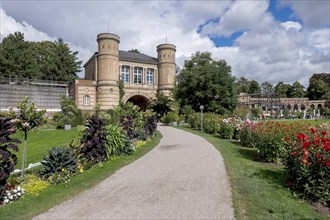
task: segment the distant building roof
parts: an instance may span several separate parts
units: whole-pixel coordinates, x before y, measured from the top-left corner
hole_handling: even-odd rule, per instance
[[[144,63],[153,64],[157,65],[158,63],[157,59],[153,57],[141,53],[131,52],[123,51],[119,50],[119,60],[124,61],[139,62]]]

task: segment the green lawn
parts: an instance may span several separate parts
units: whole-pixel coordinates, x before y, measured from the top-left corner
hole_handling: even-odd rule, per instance
[[[181,128],[185,130],[201,136],[215,146],[221,153],[224,159],[227,171],[229,176],[232,189],[234,206],[235,210],[235,215],[237,219],[328,219],[315,211],[314,212],[313,207],[295,197],[285,186],[285,174],[283,168],[278,165],[261,163],[256,161],[256,149],[251,149],[240,147],[237,143],[220,139],[212,135],[203,133],[199,131],[188,128]]]
[[[130,155],[128,156],[122,156],[110,161],[102,163],[102,166],[95,166],[79,175],[72,177],[67,187],[64,183],[56,185],[51,185],[37,196],[28,196],[26,195],[14,202],[6,205],[0,208],[0,219],[30,219],[37,215],[46,211],[58,204],[85,190],[89,189],[111,175],[119,169],[143,156],[158,144],[162,136],[158,131],[154,138],[145,145],[139,148]]]
[[[66,130],[39,130],[31,132],[28,136],[27,149],[27,161],[26,166],[32,163],[40,162],[47,153],[47,150],[55,146],[61,145],[71,140],[76,129]],[[19,150],[16,154],[18,158],[18,164],[14,167],[17,169],[21,169],[22,155],[23,147],[23,137],[21,133],[18,133],[12,136],[18,138],[22,141],[22,143],[17,146],[19,146]]]

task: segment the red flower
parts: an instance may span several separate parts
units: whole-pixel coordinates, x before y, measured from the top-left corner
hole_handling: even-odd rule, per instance
[[[311,144],[311,142],[302,142],[302,146],[304,149],[308,148]]]
[[[323,137],[324,136],[328,133],[324,130],[322,132]]]
[[[324,144],[324,149],[329,152],[330,150],[330,142],[329,141]]]
[[[289,142],[290,140],[289,136],[288,138],[287,136],[285,139],[286,142]]]
[[[326,166],[329,167],[330,167],[330,161],[328,161],[327,163],[326,161]]]
[[[296,156],[298,154],[296,153],[298,152],[294,151],[290,153],[292,156]]]
[[[316,131],[312,126],[310,129],[313,135],[314,133],[315,135]]]
[[[298,140],[306,140],[307,138],[303,133],[299,133],[297,137]]]

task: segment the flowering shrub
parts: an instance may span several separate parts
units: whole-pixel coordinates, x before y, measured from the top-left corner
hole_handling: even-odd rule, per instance
[[[240,144],[245,147],[251,148],[255,148],[257,145],[258,141],[258,137],[257,132],[253,132],[255,128],[256,124],[254,121],[250,121],[248,118],[247,120],[245,120],[241,127],[240,131],[239,129]]]
[[[219,129],[219,123],[221,120],[220,116],[215,114],[210,113],[206,113],[204,114],[203,125],[203,129],[206,133],[215,134]]]
[[[308,131],[308,129],[310,126],[309,124],[296,122],[291,124],[272,121],[267,121],[263,122],[260,122],[253,125],[244,125],[241,134],[241,143],[243,146],[247,145],[247,147],[256,147],[258,150],[258,154],[260,158],[268,162],[273,162],[280,163],[284,161],[288,154],[289,149],[286,140],[289,140],[293,138],[300,132]]]
[[[313,201],[318,201],[330,207],[330,140],[328,136],[328,132],[324,130],[320,131],[311,127],[309,132],[301,132],[293,139],[287,139],[287,142],[291,148],[286,162],[286,169],[288,176],[288,185],[299,193],[303,194],[304,197]]]
[[[0,205],[3,204],[7,204],[11,202],[16,200],[23,195],[24,195],[25,192],[23,188],[19,186],[8,184],[5,187],[4,195],[0,199]]]
[[[243,122],[239,117],[229,117],[231,118],[226,118],[221,121],[220,121],[219,125],[220,127],[218,132],[221,138],[229,139],[236,138],[234,139],[239,139],[239,131],[241,130]]]

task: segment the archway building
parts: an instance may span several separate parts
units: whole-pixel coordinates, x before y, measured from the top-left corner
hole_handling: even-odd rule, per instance
[[[130,52],[119,50],[120,36],[110,33],[102,33],[97,36],[98,48],[98,52],[95,52],[92,57],[88,60],[84,66],[85,72],[85,79],[76,80],[74,84],[70,89],[70,93],[73,97],[78,108],[85,111],[93,111],[98,102],[101,110],[105,110],[112,109],[119,105],[120,99],[119,83],[121,79],[123,83],[124,95],[121,101],[126,102],[130,101],[144,109],[146,108],[147,103],[159,93],[169,96],[174,86],[176,71],[175,56],[176,46],[172,44],[162,44],[157,46],[157,58],[152,57],[145,54],[134,52]]]

